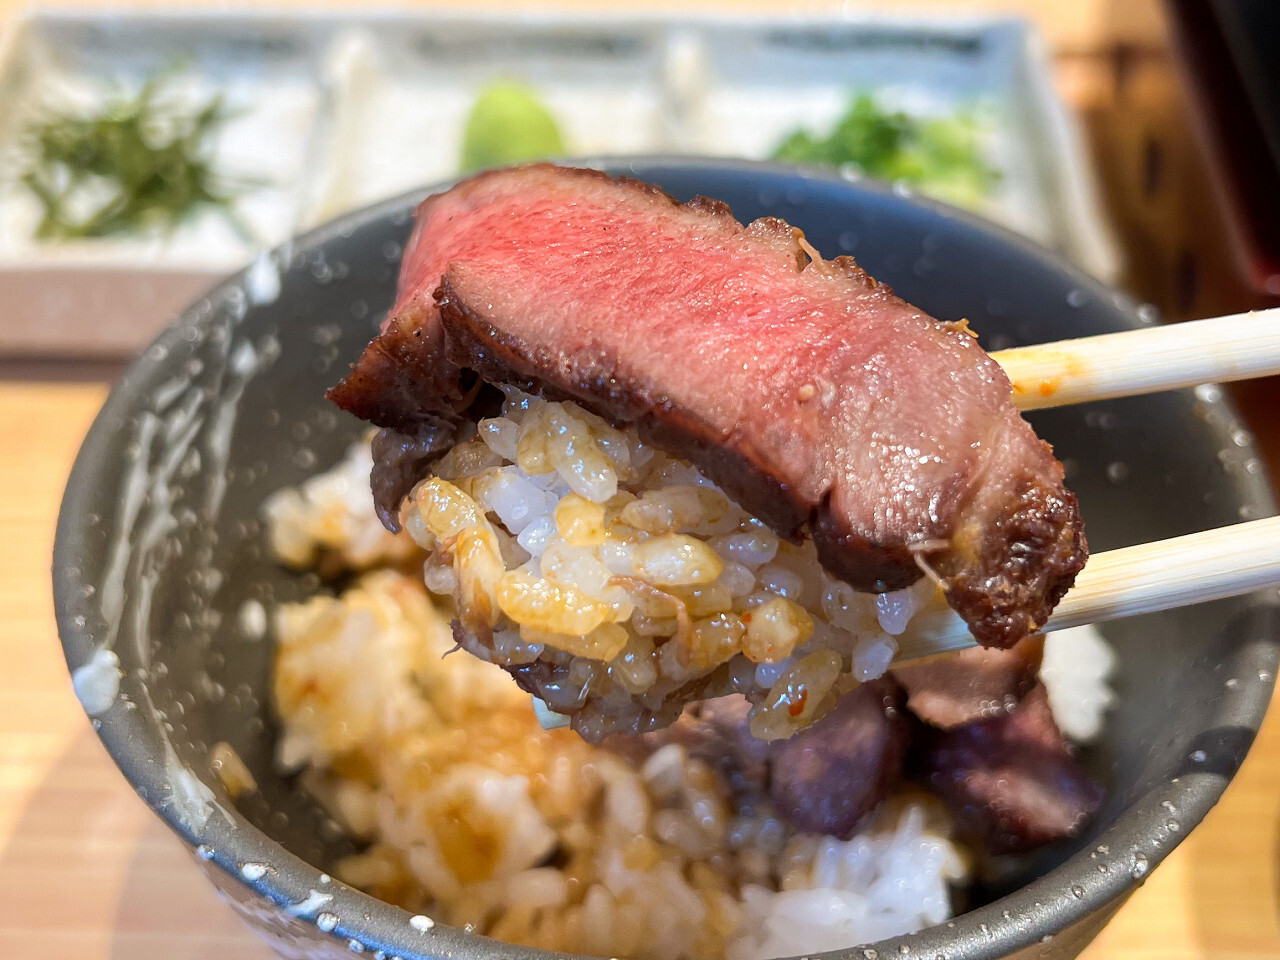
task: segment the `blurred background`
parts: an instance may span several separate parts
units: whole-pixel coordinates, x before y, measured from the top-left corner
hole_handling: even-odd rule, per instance
[[[173,316],[222,276],[248,265],[267,296],[275,276],[267,250],[343,211],[478,168],[538,158],[667,153],[729,156],[813,165],[960,206],[1052,249],[1168,322],[1280,304],[1280,3],[1275,0],[953,0],[822,3],[671,0],[635,7],[585,0],[549,6],[492,1],[447,5],[424,2],[374,9],[355,3],[220,6],[193,3],[31,6],[0,0],[0,525],[11,537],[0,557],[0,603],[12,613],[0,652],[15,668],[0,680],[0,700],[23,705],[16,720],[0,720],[0,956],[24,936],[38,936],[42,957],[266,957],[221,909],[92,742],[56,654],[46,568],[58,496],[76,447],[112,379]],[[1280,733],[1273,722],[1219,812],[1182,847],[1086,957],[1280,957],[1274,870],[1280,783]],[[1271,463],[1280,472],[1280,387],[1260,380],[1234,390]],[[73,923],[64,912],[66,884],[84,884]]]
[[[1280,298],[1280,64],[1280,6],[1269,0],[982,0],[653,5],[635,10],[581,0],[555,8],[525,4],[414,5],[370,11],[358,4],[219,7],[178,3],[64,9],[1,3],[5,42],[0,51],[0,298],[9,308],[0,325],[0,354],[8,358],[119,358],[135,353],[178,310],[216,279],[298,232],[351,208],[478,168],[536,158],[668,153],[779,159],[882,180],[969,209],[1057,251],[1175,321],[1258,305]]]
[[[1274,303],[1280,294],[1280,8],[1271,0],[1013,0],[662,4],[632,9],[580,0],[554,8],[527,4],[414,5],[370,11],[358,4],[219,7],[185,4],[60,8],[0,3],[0,304],[0,363],[118,361],[139,351],[174,314],[218,278],[292,235],[348,209],[477,168],[546,156],[585,157],[624,153],[687,153],[806,163],[878,179],[969,209],[1053,249],[1174,321]],[[1247,405],[1276,395],[1265,384],[1245,390]]]

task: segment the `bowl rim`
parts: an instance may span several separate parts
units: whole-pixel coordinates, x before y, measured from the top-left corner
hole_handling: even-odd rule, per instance
[[[1212,770],[1187,772],[1126,807],[1090,851],[1081,850],[1034,881],[993,902],[913,934],[809,956],[861,960],[888,955],[931,957],[945,953],[952,960],[995,960],[1048,939],[1097,914],[1115,909],[1214,805],[1233,776],[1267,709],[1272,684],[1255,694],[1225,703],[1221,721],[1249,733],[1240,751]],[[174,804],[165,766],[145,749],[149,732],[169,742],[155,717],[116,706],[93,720],[96,732],[121,772],[150,807],[204,860],[219,868],[232,882],[273,903],[287,915],[315,927],[319,908],[299,909],[314,893],[326,898],[322,912],[338,919],[323,931],[339,945],[408,958],[448,956],[583,960],[587,957],[519,946],[442,925],[429,926],[408,912],[332,879],[270,838],[229,806],[196,830]],[[242,284],[243,270],[222,281],[166,328],[112,386],[76,457],[59,511],[53,555],[52,578],[57,626],[69,670],[85,664],[94,646],[81,618],[87,608],[77,565],[85,542],[87,506],[104,463],[117,455],[120,426],[127,420],[141,391],[163,374],[165,348],[178,343],[183,327]],[[994,239],[1068,278],[1089,296],[1108,301],[1136,327],[1147,323],[1136,303],[1030,240],[969,213],[891,185],[816,168],[745,160],[665,156],[637,156],[559,161],[641,179],[683,173],[713,182],[718,172],[757,175],[772,182],[815,181],[919,207]],[[346,214],[302,234],[273,252],[313,248],[383,218],[402,216],[424,198],[455,183],[456,179],[413,190]],[[1251,661],[1274,673],[1279,657],[1280,613],[1256,595],[1247,613],[1253,642],[1241,645]],[[1271,515],[1277,509],[1265,472],[1232,478],[1240,499]],[[1097,870],[1098,850],[1141,852],[1147,859],[1126,869]],[[1176,808],[1180,832],[1159,837],[1155,822]],[[1227,424],[1217,429],[1225,436],[1239,421],[1230,401],[1219,399]],[[268,864],[270,869],[254,880],[240,872],[245,864]]]

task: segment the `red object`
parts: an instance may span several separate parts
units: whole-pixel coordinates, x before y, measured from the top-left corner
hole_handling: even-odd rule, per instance
[[[440,365],[445,356],[491,382],[539,383],[616,422],[634,422],[659,448],[692,461],[748,510],[789,539],[810,532],[824,567],[859,590],[903,588],[921,577],[917,553],[946,584],[947,598],[984,645],[1009,646],[1043,621],[1086,558],[1076,498],[1064,489],[1062,467],[1011,404],[1009,380],[961,324],[938,323],[866,275],[847,257],[810,264],[795,229],[773,217],[742,227],[723,204],[701,198],[681,206],[655,188],[589,171],[540,166],[482,174],[426,201],[403,261],[400,300],[392,320],[330,397],[341,406],[384,427],[413,432],[424,414],[445,414],[459,390],[457,368]]]
[[[1280,82],[1272,60],[1280,54],[1280,34],[1273,29],[1280,7],[1275,0],[1244,0],[1234,5],[1210,0],[1167,0],[1175,43],[1182,62],[1198,131],[1211,158],[1214,183],[1229,213],[1231,238],[1242,270],[1253,289],[1269,296],[1280,296]]]

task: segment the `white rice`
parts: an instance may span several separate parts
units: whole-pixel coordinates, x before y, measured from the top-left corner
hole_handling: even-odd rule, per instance
[[[746,919],[727,950],[728,960],[752,960],[848,948],[853,944],[873,942],[944,921],[951,916],[949,884],[963,881],[968,873],[953,844],[941,838],[938,825],[926,822],[931,808],[909,803],[898,807],[888,804],[878,812],[875,823],[847,842],[828,837],[806,839],[815,848],[810,867],[781,891],[747,885],[742,892]]]
[[[1103,727],[1106,713],[1115,701],[1115,694],[1109,682],[1116,665],[1116,654],[1097,628],[1091,625],[1046,634],[1043,657],[1039,675],[1046,688],[1051,710],[1061,732],[1069,739],[1079,744],[1089,743],[1097,738]]]
[[[502,416],[480,421],[473,437],[465,434],[416,489],[403,511],[405,528],[429,555],[424,579],[429,589],[451,601],[471,640],[468,651],[504,665],[540,660],[557,671],[542,696],[551,709],[575,716],[575,729],[594,740],[607,733],[644,730],[656,716],[673,719],[692,684],[703,698],[738,692],[753,702],[751,733],[765,741],[790,736],[822,715],[849,686],[884,674],[897,650],[895,637],[938,590],[926,579],[907,589],[879,596],[857,592],[821,569],[813,542],[784,543],[765,525],[742,509],[696,468],[643,444],[634,428],[617,429],[571,402],[551,402],[507,386]]]
[[[283,769],[304,770],[304,782],[368,850],[339,864],[340,878],[421,916],[529,946],[638,960],[751,960],[836,949],[911,932],[951,916],[950,888],[967,881],[968,864],[943,807],[927,796],[905,792],[888,799],[850,841],[796,833],[765,804],[748,817],[736,811],[718,774],[673,743],[637,765],[566,730],[543,730],[526,696],[500,668],[453,650],[449,609],[427,593],[420,578],[390,569],[373,569],[335,597],[319,596],[274,612],[278,652],[274,694],[284,728],[277,757]],[[335,471],[310,480],[301,491],[276,494],[268,508],[272,538],[292,563],[335,562],[345,570],[398,566],[425,556],[406,535],[390,536],[376,526],[367,489],[368,444],[359,444]],[[1058,722],[1074,739],[1095,735],[1112,694],[1106,682],[1115,658],[1096,631],[1087,628],[1049,637],[1042,672]],[[567,481],[521,475],[508,466],[493,508],[534,561],[555,554],[560,536],[553,509],[569,491]],[[750,529],[722,536],[725,584],[734,595],[805,593],[812,581],[779,560],[778,545]],[[834,630],[873,623],[872,637],[903,629],[915,603],[906,597],[878,603],[826,579],[811,615]],[[845,667],[861,678],[883,674],[895,649],[890,641],[853,644]],[[769,689],[786,673],[788,663],[752,663],[752,682]],[[498,632],[510,651],[524,642],[516,631]],[[509,450],[510,430],[497,426],[495,446]],[[455,571],[436,567],[438,579],[452,591]],[[599,563],[619,562],[602,550]]]
[[[356,570],[401,562],[418,554],[408,538],[394,536],[386,530],[376,516],[369,478],[372,465],[371,447],[367,441],[351,445],[343,460],[329,470],[311,477],[295,488],[284,488],[271,495],[263,504],[269,542],[277,558],[293,567],[308,567],[324,560],[335,561]]]

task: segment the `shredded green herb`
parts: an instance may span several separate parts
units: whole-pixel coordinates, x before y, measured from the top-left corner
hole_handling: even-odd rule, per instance
[[[895,182],[904,182],[940,199],[971,209],[980,206],[999,176],[982,157],[979,120],[970,112],[939,119],[925,119],[882,108],[873,96],[864,94],[854,97],[834,127],[826,136],[802,129],[791,133],[776,149],[774,158],[789,162],[836,166],[853,165],[866,175]]]
[[[226,215],[239,233],[251,239],[233,211],[233,201],[252,184],[231,182],[219,176],[211,161],[213,136],[231,115],[219,94],[196,106],[180,106],[165,94],[171,71],[150,78],[134,95],[114,95],[98,113],[81,113],[47,108],[29,130],[30,158],[21,178],[44,208],[36,233],[39,239],[60,241],[152,232],[169,232],[198,209],[212,207]]]

